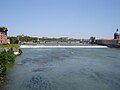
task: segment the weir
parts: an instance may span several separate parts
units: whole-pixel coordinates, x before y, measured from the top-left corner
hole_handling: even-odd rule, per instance
[[[20,45],[20,48],[109,48],[106,46],[48,46],[36,45]]]

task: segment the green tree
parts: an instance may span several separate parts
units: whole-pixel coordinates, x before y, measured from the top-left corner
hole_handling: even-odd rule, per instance
[[[95,44],[95,37],[90,37],[90,42],[91,44]]]
[[[8,37],[9,40],[10,38],[10,44],[18,44],[19,41],[18,41],[17,37]]]
[[[0,77],[4,75],[5,75],[6,68],[5,64],[6,66],[6,53],[5,55],[6,51],[4,51],[0,53]]]

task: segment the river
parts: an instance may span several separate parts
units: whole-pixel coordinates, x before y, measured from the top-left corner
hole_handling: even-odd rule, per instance
[[[78,48],[58,48],[60,49],[54,48],[43,48],[45,49],[39,48],[25,48],[21,50],[23,51],[22,55],[17,57],[13,66],[8,68],[7,73],[7,79],[5,85],[2,87],[0,87],[0,90],[120,90],[120,49],[108,48],[99,49],[95,48],[89,49],[91,48],[86,49]]]

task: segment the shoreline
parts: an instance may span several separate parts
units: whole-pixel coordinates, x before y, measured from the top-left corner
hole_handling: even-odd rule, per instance
[[[20,55],[21,55],[22,52],[18,45],[16,45],[10,44],[12,45],[7,44],[9,45],[0,45],[0,86],[4,85],[4,84],[6,80],[6,76],[7,72],[6,74],[7,66],[10,64],[14,64],[15,58]]]

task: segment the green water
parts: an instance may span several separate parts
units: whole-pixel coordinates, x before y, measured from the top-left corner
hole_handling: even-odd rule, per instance
[[[2,87],[0,87],[0,90],[120,90],[120,49],[117,49],[107,48],[105,49],[22,49],[23,52],[21,56],[17,57],[14,65],[13,66],[8,68],[7,73],[7,77],[6,84]]]

